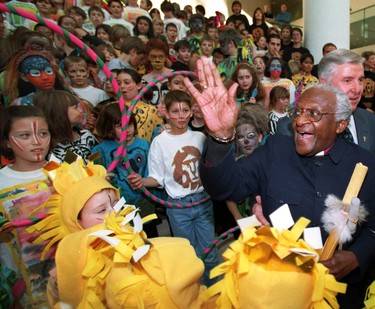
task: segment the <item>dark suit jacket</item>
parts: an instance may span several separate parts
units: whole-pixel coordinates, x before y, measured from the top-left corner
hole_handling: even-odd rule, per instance
[[[358,145],[363,148],[370,151],[370,152],[375,153],[375,115],[361,108],[357,108],[353,114],[355,122],[356,129],[357,131]]]

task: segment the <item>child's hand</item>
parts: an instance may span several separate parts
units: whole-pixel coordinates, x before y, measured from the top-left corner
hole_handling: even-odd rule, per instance
[[[93,114],[89,114],[86,120],[86,124],[84,125],[84,129],[86,129],[92,132],[94,129],[96,125],[96,119],[94,115]]]
[[[161,126],[158,132],[158,134],[160,134],[164,131],[167,130],[167,131],[171,129],[171,126],[169,124],[165,124]]]
[[[142,188],[143,186],[143,182],[142,178],[139,174],[135,173],[133,173],[128,176],[128,178],[127,176],[129,184],[132,189],[133,190],[137,190]]]

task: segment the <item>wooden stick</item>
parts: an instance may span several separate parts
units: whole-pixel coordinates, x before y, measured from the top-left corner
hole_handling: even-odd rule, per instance
[[[349,211],[349,206],[350,208],[352,198],[357,197],[363,183],[369,167],[363,165],[362,163],[357,163],[354,170],[349,183],[342,201],[343,205],[346,209],[344,210]],[[332,257],[337,246],[341,231],[335,229],[331,231],[331,232],[325,243],[322,253],[320,255],[320,261],[326,260]]]

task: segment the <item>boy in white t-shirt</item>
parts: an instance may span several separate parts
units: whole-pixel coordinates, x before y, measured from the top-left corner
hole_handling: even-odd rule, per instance
[[[101,89],[89,85],[89,74],[88,67],[86,62],[83,58],[76,56],[69,56],[64,59],[64,66],[66,75],[69,77],[72,89],[79,97],[88,101],[94,106],[95,106],[100,102],[108,99],[107,93]]]
[[[108,3],[109,9],[111,13],[111,17],[110,19],[105,21],[104,24],[110,25],[111,27],[119,24],[125,26],[129,31],[131,35],[133,35],[133,31],[134,25],[129,22],[122,17],[123,11],[124,9],[121,0],[110,0]]]
[[[196,251],[197,256],[201,256],[205,250],[215,238],[213,208],[211,200],[200,202],[206,195],[199,176],[199,162],[206,137],[202,132],[188,130],[188,124],[192,114],[192,104],[189,94],[180,90],[172,90],[165,95],[166,118],[171,126],[171,130],[166,130],[156,137],[151,144],[148,160],[149,175],[146,179],[135,173],[127,177],[133,190],[139,189],[143,186],[151,188],[152,187],[165,188],[168,195],[168,201],[175,204],[193,204],[193,207],[179,207],[167,208],[167,213],[174,237],[187,238]],[[217,250],[214,249],[204,261],[205,271],[202,280],[204,285],[210,285],[215,282],[209,280],[209,271],[216,266],[219,260]]]

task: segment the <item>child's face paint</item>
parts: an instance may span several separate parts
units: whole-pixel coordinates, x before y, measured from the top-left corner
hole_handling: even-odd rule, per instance
[[[33,85],[38,89],[43,90],[50,90],[54,87],[55,81],[55,74],[48,59],[38,55],[36,56],[30,56],[25,58],[21,63],[19,69],[22,76],[25,80],[29,82]]]
[[[180,129],[184,129],[188,126],[189,120],[192,114],[191,108],[190,107],[187,103],[183,102],[177,102],[172,104],[166,114],[166,118],[170,120],[170,124],[173,130],[173,128],[174,128],[178,130]]]
[[[41,142],[40,138],[38,136],[38,129],[39,123],[35,120],[34,119],[31,123],[32,128],[33,132],[33,137],[35,142],[40,144]]]
[[[88,70],[86,64],[82,63],[73,63],[69,65],[69,66],[66,70],[66,72],[70,79],[72,87],[80,88],[84,88],[88,86]]]
[[[277,79],[281,77],[280,76],[282,72],[282,67],[281,63],[277,60],[272,60],[272,61],[269,68],[271,78]]]
[[[236,139],[237,145],[240,149],[241,153],[246,156],[251,154],[256,148],[258,148],[260,140],[261,140],[261,136],[258,136],[258,135],[255,129],[252,125],[248,124],[244,124],[239,126],[236,128]]]
[[[123,94],[124,98],[126,101],[130,101],[134,99],[138,93],[139,88],[130,75],[125,73],[121,73],[117,75],[117,80]]]
[[[30,162],[39,162],[44,161],[49,150],[50,140],[50,135],[47,124],[43,118],[37,117],[30,117],[26,118],[21,118],[14,121],[9,134],[8,143],[14,154],[17,162],[22,163],[19,161]]]
[[[156,70],[160,70],[164,67],[166,59],[166,57],[163,51],[159,50],[151,50],[148,56],[150,62],[152,67]]]
[[[55,82],[55,75],[51,67],[49,66],[48,66],[42,70],[36,69],[31,69],[29,74],[24,75],[26,79],[38,89],[43,90],[49,90],[53,89]]]
[[[80,218],[78,221],[82,228],[85,229],[92,227],[103,222],[104,218],[109,212],[113,210],[113,206],[117,203],[118,199],[116,195],[115,190],[111,189],[105,189],[93,195],[85,204],[80,213]]]

